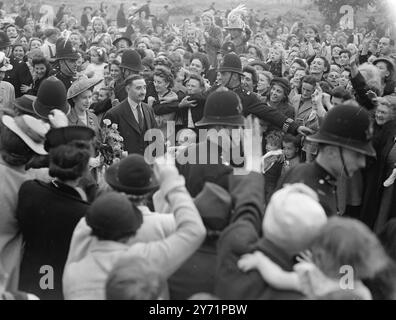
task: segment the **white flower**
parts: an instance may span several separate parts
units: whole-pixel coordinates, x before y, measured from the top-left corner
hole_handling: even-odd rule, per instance
[[[111,121],[108,119],[104,119],[103,122],[106,126],[110,126],[111,125]]]
[[[118,130],[118,125],[115,123],[114,123],[111,125],[112,129],[117,130]]]

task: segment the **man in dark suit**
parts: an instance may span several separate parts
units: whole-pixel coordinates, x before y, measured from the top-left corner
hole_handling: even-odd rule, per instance
[[[125,88],[129,96],[117,106],[109,110],[104,117],[104,119],[109,119],[112,123],[116,123],[121,136],[124,138],[124,149],[129,153],[136,153],[144,155],[145,149],[149,144],[151,142],[144,140],[145,133],[150,129],[157,128],[157,124],[154,115],[153,111],[147,104],[143,103],[146,95],[146,84],[144,78],[139,75],[131,75],[125,81]]]

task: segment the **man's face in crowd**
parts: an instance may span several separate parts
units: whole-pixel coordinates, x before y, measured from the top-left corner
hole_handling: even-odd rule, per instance
[[[294,75],[294,79],[295,78],[299,80],[301,80],[306,74],[305,70],[300,69],[296,71]]]
[[[233,73],[229,72],[221,72],[220,75],[221,80],[221,84],[224,86],[227,86],[229,83],[232,77]]]
[[[343,71],[341,74],[341,75],[338,80],[338,85],[343,87],[346,88],[346,86],[347,86],[350,79],[350,72],[348,71]]]
[[[102,89],[98,91],[100,92],[99,93],[98,100],[101,101],[105,101],[108,97],[107,91]]]
[[[379,71],[382,79],[384,79],[390,75],[390,72],[388,71],[388,67],[386,63],[384,62],[377,62],[375,65]]]
[[[125,40],[120,40],[118,43],[118,49],[126,49],[130,46],[128,46],[128,42]]]
[[[274,103],[278,103],[282,101],[283,98],[284,100],[285,94],[284,89],[280,86],[276,84],[275,84],[271,87],[270,94],[270,101]]]
[[[390,40],[389,38],[382,37],[379,42],[378,47],[380,54],[385,55],[389,55],[391,53],[391,49]]]
[[[128,93],[128,97],[135,102],[138,103],[142,102],[145,98],[146,94],[146,83],[144,79],[133,80],[129,85],[127,85],[126,89]]]
[[[387,106],[383,104],[379,104],[375,112],[375,120],[377,124],[381,126],[385,124],[387,122],[391,120],[392,120],[392,115],[390,107]]]
[[[73,46],[73,47],[78,48],[79,48],[80,44],[81,44],[80,37],[78,35],[74,34],[73,33],[70,37],[70,40]]]
[[[7,28],[7,34],[9,38],[16,38],[18,35],[16,28],[12,26],[11,26]]]
[[[296,146],[291,142],[284,142],[282,143],[283,147],[283,151],[285,158],[289,160],[294,158],[296,156],[297,150]]]
[[[335,107],[340,105],[344,102],[342,98],[336,97],[332,97],[331,100],[332,105]]]
[[[311,28],[307,28],[305,32],[305,38],[310,41],[314,40],[315,36],[316,36],[315,31]]]
[[[378,48],[378,44],[375,40],[371,40],[373,41],[370,41],[368,49],[370,53],[371,52],[373,54],[375,54],[377,52]]]
[[[203,71],[203,66],[200,60],[198,59],[193,59],[191,62],[189,69],[191,73],[198,74],[196,75],[201,75],[204,70]]]
[[[47,68],[45,64],[39,63],[41,64],[38,64],[34,65],[34,71],[36,75],[38,78],[39,79],[43,78],[44,77],[47,70]]]
[[[297,68],[298,68],[301,66],[297,63],[292,63],[289,69],[289,72],[290,76],[294,76],[294,75],[296,72]]]
[[[210,27],[210,26],[212,22],[210,18],[205,16],[205,17],[202,18],[203,26],[206,28]]]
[[[192,95],[194,94],[198,94],[202,92],[204,88],[201,87],[200,82],[196,79],[190,79],[187,83],[186,88],[187,86],[187,93]]]
[[[302,91],[301,89],[302,94],[303,95],[301,95],[304,100],[308,100],[312,98],[312,95],[314,91],[314,86],[306,82],[303,82],[302,85]]]
[[[331,71],[328,75],[327,77],[327,81],[334,87],[338,86],[338,82],[340,75],[339,73],[335,71]]]
[[[196,40],[196,36],[195,31],[191,30],[187,32],[187,38],[188,42],[195,42]]]
[[[342,49],[339,47],[334,47],[332,50],[332,57],[334,58],[338,58],[340,53]]]
[[[270,85],[269,79],[264,74],[260,74],[259,72],[258,78],[257,91],[261,92],[264,91],[268,90],[268,89]]]
[[[22,60],[25,54],[22,46],[16,46],[13,50],[13,54],[14,58],[19,59],[17,60]]]
[[[111,64],[110,67],[110,76],[111,76],[113,80],[117,80],[119,79],[121,74],[121,70],[120,70],[119,66],[115,65],[116,64]]]
[[[281,54],[279,50],[271,49],[269,53],[269,59],[270,57],[271,61],[276,62],[280,61],[281,57]]]
[[[310,70],[311,74],[319,74],[324,72],[325,70],[325,66],[324,61],[320,58],[315,58],[312,63],[310,67]]]
[[[349,59],[350,61],[349,55],[347,53],[343,53],[340,55],[339,64],[342,66],[347,66],[349,63]]]
[[[241,82],[243,87],[247,90],[251,92],[253,92],[254,86],[252,76],[252,74],[248,72],[244,72],[244,77],[243,75],[242,80]]]

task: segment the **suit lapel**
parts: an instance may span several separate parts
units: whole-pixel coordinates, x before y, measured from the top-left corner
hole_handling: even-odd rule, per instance
[[[134,129],[139,133],[141,133],[141,131],[133,113],[129,104],[128,99],[124,100],[122,108],[124,116],[124,120]]]
[[[146,123],[146,127],[147,129],[151,129],[150,114],[148,108],[149,108],[147,104],[143,103],[140,105],[142,105],[142,109],[145,123]]]

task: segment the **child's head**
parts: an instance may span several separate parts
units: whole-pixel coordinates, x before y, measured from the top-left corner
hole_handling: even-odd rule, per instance
[[[99,93],[98,91],[94,91],[92,94],[92,98],[91,99],[92,103],[97,103],[99,100],[98,101],[99,97]]]
[[[286,134],[283,138],[282,144],[283,148],[283,152],[285,156],[286,159],[289,160],[294,158],[298,156],[299,148],[299,142],[300,144],[299,138],[296,137],[289,134]]]
[[[267,152],[281,149],[282,147],[282,140],[283,136],[282,132],[278,131],[272,131],[265,137],[266,143],[266,150]]]
[[[91,63],[96,64],[100,64],[106,62],[107,58],[106,57],[106,50],[103,48],[94,46],[89,49],[89,51],[91,62]]]
[[[361,222],[355,219],[340,217],[332,217],[322,229],[318,236],[313,242],[312,247],[313,261],[324,274],[329,277],[334,279],[338,279],[344,275],[346,270],[349,268],[354,272],[350,275],[355,279],[367,279],[373,277],[388,265],[389,259],[379,241],[373,232],[365,225]]]
[[[104,87],[100,89],[98,95],[98,101],[103,101],[110,98],[111,94],[111,91],[112,89],[108,87]]]

